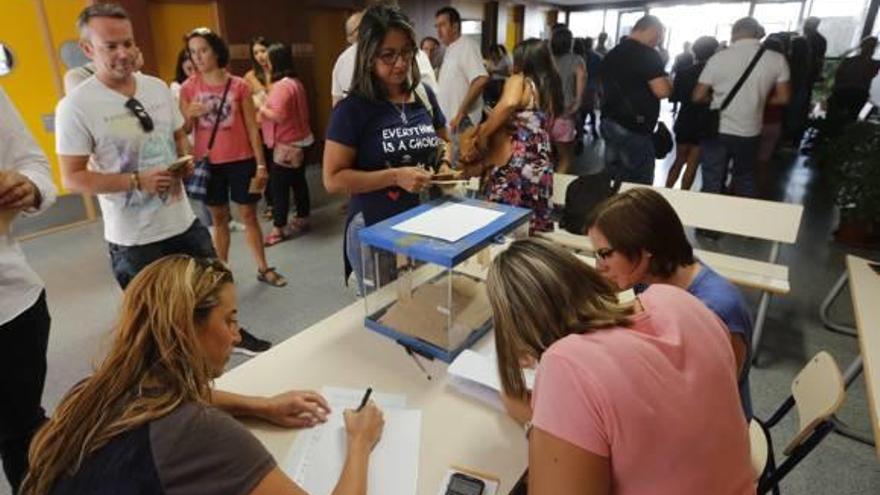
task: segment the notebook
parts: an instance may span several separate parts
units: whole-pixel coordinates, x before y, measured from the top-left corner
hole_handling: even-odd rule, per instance
[[[341,474],[346,454],[346,435],[343,416],[343,410],[357,408],[365,390],[326,387],[321,391],[333,410],[327,422],[317,427],[301,431],[281,465],[282,470],[307,492],[313,495],[330,495]],[[420,447],[421,410],[406,408],[406,397],[398,394],[372,393],[372,399],[383,411],[385,423],[382,437],[370,456],[368,488],[368,495],[416,495],[417,487]]]

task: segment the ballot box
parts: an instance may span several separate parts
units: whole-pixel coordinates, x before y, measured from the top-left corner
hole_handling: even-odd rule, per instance
[[[393,339],[406,348],[426,356],[450,362],[463,350],[469,347],[491,328],[491,311],[486,293],[484,277],[490,261],[490,249],[511,239],[528,236],[530,210],[471,199],[449,197],[426,203],[359,231],[365,293],[365,327]]]

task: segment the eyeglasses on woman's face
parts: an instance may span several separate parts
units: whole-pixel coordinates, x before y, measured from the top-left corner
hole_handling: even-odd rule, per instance
[[[411,47],[400,51],[391,49],[381,50],[377,56],[378,60],[387,66],[395,66],[399,60],[403,60],[404,64],[409,64],[414,60],[415,52]]]

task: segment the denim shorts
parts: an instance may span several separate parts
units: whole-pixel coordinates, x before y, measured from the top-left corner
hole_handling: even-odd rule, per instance
[[[123,290],[138,273],[149,264],[165,256],[176,254],[183,254],[203,258],[215,258],[216,254],[208,229],[197,219],[186,231],[170,238],[148,244],[135,246],[125,246],[108,243],[111,265],[115,278]]]

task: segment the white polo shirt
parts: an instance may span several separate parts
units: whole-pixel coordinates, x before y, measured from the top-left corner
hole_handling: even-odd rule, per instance
[[[753,137],[761,134],[764,109],[768,96],[776,84],[789,81],[789,68],[785,58],[780,54],[767,49],[754,69],[721,116],[720,133],[742,137]],[[712,109],[720,108],[725,98],[742,75],[761,46],[758,39],[743,39],[735,42],[728,48],[715,54],[709,61],[699,77],[699,83],[710,86],[713,92]]]
[[[461,36],[446,48],[443,62],[439,71],[438,83],[439,87],[437,95],[440,106],[445,116],[450,120],[455,117],[461,104],[466,96],[471,82],[479,76],[489,76],[484,66],[479,46],[472,40],[465,36]],[[483,99],[480,95],[466,112],[474,126],[480,123],[483,106]]]

